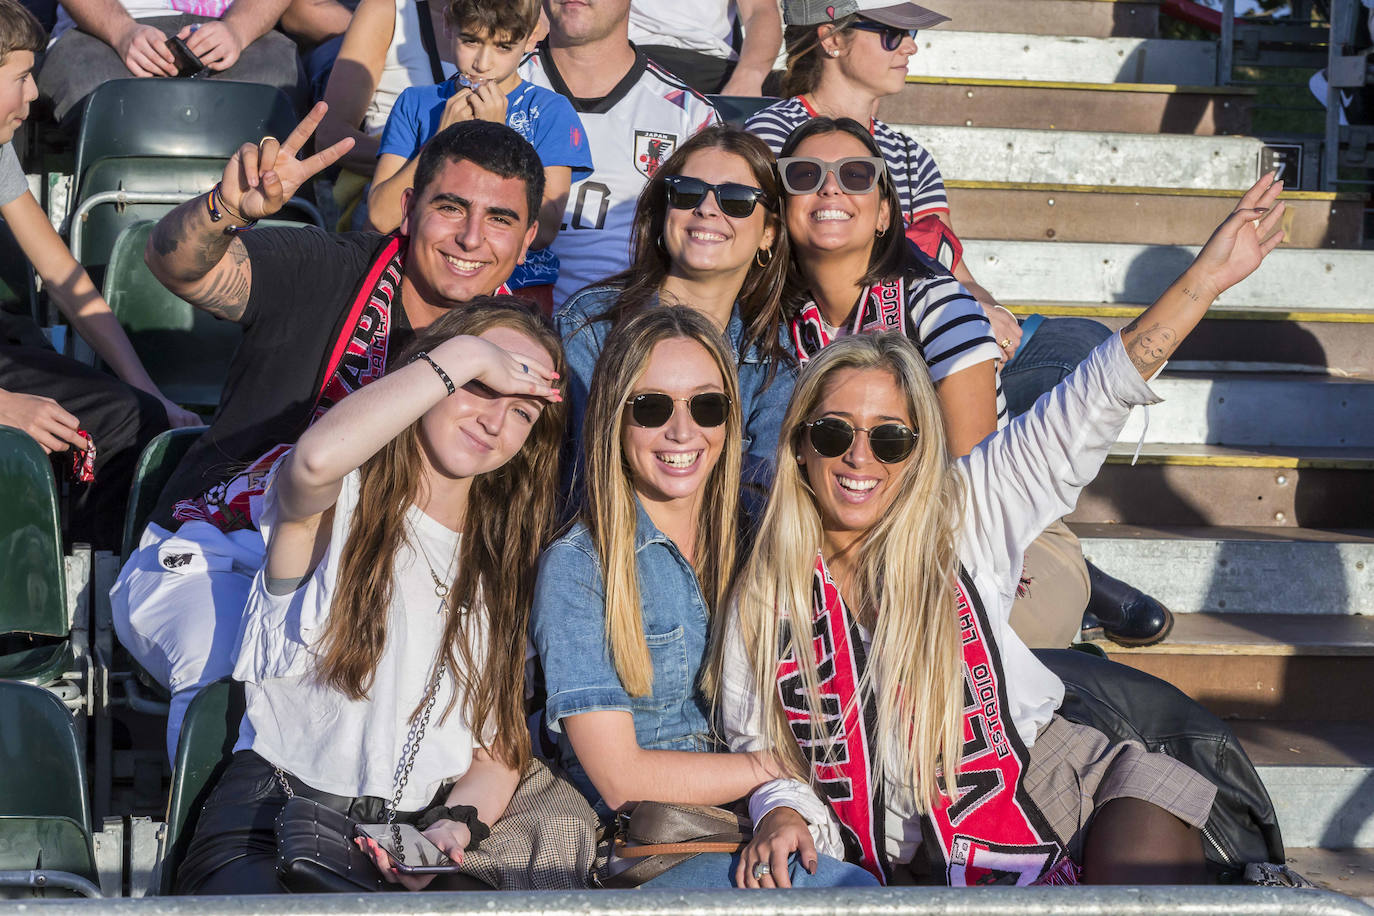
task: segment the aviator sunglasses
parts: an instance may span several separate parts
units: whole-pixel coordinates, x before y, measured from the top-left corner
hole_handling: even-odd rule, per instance
[[[631,408],[631,418],[636,425],[646,428],[657,428],[666,424],[672,416],[677,402],[686,402],[692,421],[701,428],[715,428],[724,424],[728,416],[730,400],[723,392],[706,392],[685,398],[674,398],[665,393],[652,392],[637,395],[627,399],[626,404]]]
[[[896,51],[900,46],[903,39],[909,36],[915,41],[918,33],[917,29],[904,29],[868,20],[859,20],[849,26],[849,28],[876,33],[880,36],[883,49],[889,51]]]
[[[680,175],[672,175],[665,178],[666,199],[669,206],[674,209],[691,210],[700,205],[708,192],[714,193],[720,211],[727,216],[739,219],[750,217],[761,200],[767,205],[767,194],[760,188],[737,183],[709,184],[699,179]]]
[[[857,433],[862,432],[868,435],[870,449],[875,457],[884,464],[899,463],[909,457],[916,443],[917,434],[904,425],[897,423],[887,423],[868,428],[856,427],[837,417],[825,417],[806,423],[810,444],[817,454],[825,458],[837,458],[846,453],[852,446]]]
[[[786,191],[793,195],[807,195],[819,191],[824,184],[827,174],[834,172],[840,190],[849,195],[864,195],[874,191],[886,167],[885,161],[880,157],[847,157],[832,161],[809,157],[786,157],[778,160],[779,176]]]

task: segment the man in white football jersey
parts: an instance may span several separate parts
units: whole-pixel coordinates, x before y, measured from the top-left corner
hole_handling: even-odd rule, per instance
[[[594,169],[571,193],[561,229],[551,248],[560,260],[560,274],[553,293],[555,309],[574,292],[628,266],[630,229],[638,194],[648,177],[689,135],[718,120],[714,107],[679,79],[646,59],[628,40],[629,0],[544,0],[550,26],[549,35],[519,68],[522,78],[569,97],[587,133]]]

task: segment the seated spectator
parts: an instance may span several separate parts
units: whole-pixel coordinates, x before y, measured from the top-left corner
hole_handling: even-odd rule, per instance
[[[751,798],[754,837],[741,856],[740,871],[751,886],[768,886],[779,857],[854,852],[874,877],[891,884],[1200,884],[1206,877],[1201,833],[1218,790],[1178,760],[1061,717],[1064,686],[1023,644],[1009,624],[1011,602],[1003,583],[1019,569],[1021,552],[1044,526],[1067,512],[1101,465],[1136,405],[1159,401],[1148,385],[1219,294],[1244,279],[1282,239],[1280,185],[1270,174],[1249,190],[1185,273],[1147,311],[1093,352],[1079,369],[1027,414],[957,460],[945,439],[940,402],[918,350],[903,334],[849,336],[822,350],[802,371],[782,431],[797,460],[781,463],[759,537],[737,588],[737,613],[725,620],[718,700],[732,751],[771,751],[783,758],[791,776],[758,789]],[[865,787],[860,793],[826,792],[842,785]]]
[[[690,4],[674,0],[631,0],[629,38],[637,47],[700,93],[755,97],[765,95],[764,82],[771,73],[782,43],[782,27],[777,0],[699,0]]]
[[[245,146],[230,160],[216,189],[173,210],[154,229],[147,254],[154,275],[193,305],[244,327],[243,341],[234,355],[215,421],[178,466],[160,497],[137,551],[127,560],[111,593],[116,634],[141,665],[172,692],[168,731],[169,754],[174,751],[184,709],[201,686],[228,674],[253,571],[262,564],[263,540],[257,526],[264,475],[274,459],[332,406],[393,368],[411,336],[457,305],[498,291],[536,232],[535,215],[542,197],[542,166],[530,145],[506,126],[474,121],[442,131],[424,150],[399,235],[356,233],[333,235],[311,228],[281,228],[234,232],[276,212],[303,182],[348,151],[347,138],[303,161],[296,158],[324,112],[320,104],[284,142],[271,138]]]
[[[28,432],[49,454],[95,446],[94,481],[77,486],[68,530],[71,540],[89,543],[97,549],[119,551],[128,489],[140,451],[151,438],[169,426],[200,425],[200,418],[167,400],[152,381],[103,297],[65,246],[31,192],[11,141],[37,95],[32,74],[35,56],[45,46],[41,26],[16,0],[0,0],[0,179],[0,214],[43,283],[47,294],[70,324],[117,375],[118,379],[53,351],[31,318],[9,314],[0,317],[0,423]]]
[[[771,481],[779,424],[791,393],[795,365],[782,327],[781,294],[790,258],[785,228],[777,213],[781,196],[771,153],[759,139],[735,127],[716,125],[699,132],[676,149],[641,191],[632,234],[633,261],[627,271],[571,297],[554,317],[569,356],[570,440],[579,441],[594,368],[611,330],[639,312],[658,303],[688,306],[705,314],[726,337],[738,370],[743,431],[745,481],[766,488]]]
[[[442,83],[456,72],[451,42],[439,42],[437,36],[443,33],[443,6],[404,0],[361,0],[340,46],[322,95],[329,108],[318,130],[317,142],[328,146],[348,136],[355,144],[340,162],[341,169],[334,183],[334,197],[341,210],[340,230],[366,227],[366,194],[376,166],[381,134],[393,105],[401,92],[414,86]],[[424,7],[428,16],[422,20],[418,7]]]
[[[645,308],[611,333],[593,378],[583,443],[586,454],[588,499],[578,523],[541,556],[531,616],[532,635],[546,675],[548,726],[559,735],[559,761],[603,818],[629,803],[647,800],[715,805],[730,804],[777,775],[767,755],[718,753],[701,687],[712,622],[725,603],[734,570],[740,521],[741,417],[732,355],[714,323],[693,309]],[[685,861],[646,884],[658,888],[732,887],[732,856],[709,852]],[[871,885],[864,872],[839,860],[792,861],[791,878],[801,886]]]
[[[715,110],[707,101],[633,47],[628,38],[628,0],[599,0],[595,3],[548,0],[549,35],[523,63],[519,72],[525,80],[569,98],[584,126],[595,170],[570,196],[559,233],[550,247],[561,263],[552,301],[555,310],[574,292],[624,270],[629,264],[634,204],[644,184],[683,140],[718,120]]]
[[[168,45],[169,38],[180,38],[203,67],[205,76],[270,85],[282,89],[300,111],[308,105],[308,93],[294,41],[273,28],[286,10],[289,0],[61,0],[58,20],[38,78],[39,91],[51,102],[57,120],[69,126],[79,118],[81,103],[95,88],[112,79],[190,75],[179,72],[177,59]]]
[[[443,84],[405,89],[394,104],[381,139],[373,184],[368,200],[369,223],[380,231],[391,231],[400,223],[402,195],[412,183],[420,150],[432,136],[450,125],[469,120],[484,120],[507,124],[531,142],[544,165],[545,195],[538,215],[539,231],[529,253],[507,283],[512,290],[544,288],[538,298],[550,309],[551,288],[558,275],[558,258],[547,248],[557,235],[572,183],[591,173],[592,161],[582,125],[567,98],[523,80],[517,70],[522,57],[532,49],[540,15],[538,0],[449,0],[444,17],[459,71]]]
[[[1090,319],[1030,317],[1023,326],[974,279],[962,257],[962,246],[954,232],[942,178],[936,162],[922,146],[874,117],[880,99],[903,91],[908,58],[916,52],[915,32],[945,22],[947,17],[913,3],[884,0],[784,0],[784,19],[787,24],[788,68],[783,90],[789,98],[757,113],[745,125],[778,151],[795,128],[812,117],[850,118],[868,126],[901,200],[901,212],[908,236],[948,269],[984,308],[1003,361],[1000,372],[1011,417],[1025,413],[1038,397],[1068,375],[1110,331]],[[1125,645],[1149,645],[1165,638],[1173,625],[1172,613],[1155,599],[1091,566],[1078,563],[1081,552],[1065,527],[1060,534],[1069,551],[1059,558],[1074,561],[1076,578],[1084,585],[1081,626],[1086,637],[1103,635]],[[1060,594],[1050,595],[1059,613],[1067,613]],[[1040,598],[1033,582],[1027,598],[1035,606]]]
[[[501,817],[531,756],[524,718],[524,672],[532,577],[541,543],[552,528],[557,476],[545,472],[557,459],[565,419],[556,385],[562,365],[559,343],[547,324],[509,300],[483,299],[439,317],[406,351],[403,367],[337,405],[279,460],[263,496],[265,564],[252,581],[234,676],[245,683],[246,709],[232,760],[207,800],[177,879],[181,894],[278,893],[275,820],[290,794],[305,796],[363,823],[420,821],[434,845],[456,862]],[[373,849],[384,876],[416,890],[434,876],[399,878],[384,853]],[[411,728],[420,715],[427,728]]]

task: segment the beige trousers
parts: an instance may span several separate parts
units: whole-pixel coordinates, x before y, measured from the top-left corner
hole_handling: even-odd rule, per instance
[[[1079,540],[1061,519],[1050,525],[1030,546],[1025,553],[1023,578],[1030,578],[1025,595],[1017,598],[1011,610],[1011,626],[1029,648],[1066,648],[1080,630],[1082,616],[1088,602],[1090,591],[1088,571]]]

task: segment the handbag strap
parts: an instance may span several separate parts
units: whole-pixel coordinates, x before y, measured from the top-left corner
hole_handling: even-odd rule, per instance
[[[693,854],[711,852],[736,853],[749,841],[749,837],[740,833],[722,833],[680,842],[629,845],[620,837],[616,838],[613,846],[615,855],[621,858],[643,858],[656,855]]]
[[[445,79],[441,60],[439,56],[428,0],[416,0],[416,8],[419,21],[421,43],[427,55],[435,84],[443,83]]]

